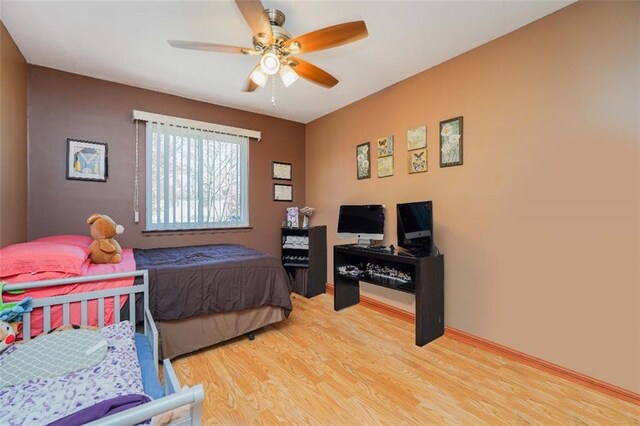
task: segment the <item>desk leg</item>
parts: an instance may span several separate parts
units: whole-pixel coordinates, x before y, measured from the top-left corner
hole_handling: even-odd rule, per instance
[[[443,255],[436,257],[421,258],[420,269],[421,280],[416,289],[416,322],[415,341],[417,346],[423,346],[444,334],[444,270]]]
[[[334,278],[334,310],[338,311],[342,309],[359,303],[359,281],[344,279],[338,276],[334,277]]]

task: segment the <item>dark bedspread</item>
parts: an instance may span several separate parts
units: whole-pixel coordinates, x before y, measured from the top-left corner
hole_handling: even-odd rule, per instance
[[[222,244],[214,245],[148,249],[133,249],[137,270],[147,269],[149,273],[150,288],[149,295],[150,310],[155,320],[166,321],[213,313],[236,311],[267,306],[283,307],[287,317],[292,308],[288,283],[285,271],[279,260],[274,257],[240,245]]]

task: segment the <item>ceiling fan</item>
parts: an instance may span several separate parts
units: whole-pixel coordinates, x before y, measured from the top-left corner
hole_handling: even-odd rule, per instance
[[[234,0],[237,6],[253,33],[253,48],[240,47],[211,43],[171,40],[167,41],[173,47],[225,53],[233,53],[260,56],[260,62],[252,71],[243,90],[250,93],[259,86],[263,88],[270,77],[278,73],[284,85],[288,87],[300,77],[327,88],[335,86],[339,81],[332,75],[312,64],[292,55],[312,52],[339,46],[359,40],[368,36],[367,28],[364,21],[353,21],[324,28],[293,38],[287,30],[282,27],[286,16],[278,9],[264,9],[260,0]]]

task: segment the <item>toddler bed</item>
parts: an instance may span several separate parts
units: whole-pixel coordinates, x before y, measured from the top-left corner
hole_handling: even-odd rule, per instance
[[[75,424],[122,425],[142,423],[155,416],[154,421],[169,420],[179,411],[183,414],[171,424],[201,424],[201,404],[204,398],[203,387],[199,385],[182,390],[169,360],[163,362],[164,389],[160,388],[157,373],[158,333],[148,307],[148,271],[131,272],[87,277],[78,277],[8,285],[5,290],[29,289],[77,284],[82,285],[94,280],[102,281],[141,278],[141,285],[33,299],[32,307],[43,311],[43,333],[49,332],[51,327],[50,314],[55,307],[61,307],[64,319],[68,322],[72,309],[78,306],[81,312],[81,325],[88,325],[87,306],[94,301],[97,303],[100,329],[97,333],[84,330],[51,334],[39,339],[49,342],[52,336],[81,339],[81,335],[102,336],[109,346],[100,362],[90,367],[55,376],[39,373],[47,369],[38,364],[37,375],[27,371],[27,380],[0,388],[0,424],[50,424],[71,425]],[[143,326],[145,334],[135,334],[131,321],[121,321],[119,310],[115,310],[114,325],[105,326],[104,306],[108,300],[117,305],[121,299],[133,298],[139,294],[144,304]],[[0,369],[4,385],[11,374],[11,366],[19,364],[22,357],[38,343],[38,339],[27,344],[12,346],[0,355]],[[24,341],[31,341],[31,312],[23,315]],[[63,356],[50,363],[57,366],[67,363]],[[135,309],[130,312],[135,322]]]

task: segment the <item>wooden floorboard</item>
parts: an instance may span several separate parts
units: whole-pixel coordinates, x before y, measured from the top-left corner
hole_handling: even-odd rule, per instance
[[[173,361],[176,372],[184,385],[204,384],[206,398],[203,410],[205,424],[239,425],[252,424],[374,425],[425,424],[551,424],[640,425],[640,407],[500,356],[444,336],[421,348],[414,345],[413,325],[357,305],[338,312],[333,311],[333,298],[325,294],[309,299],[293,294],[294,309],[289,320],[260,329],[254,342],[242,337]]]

